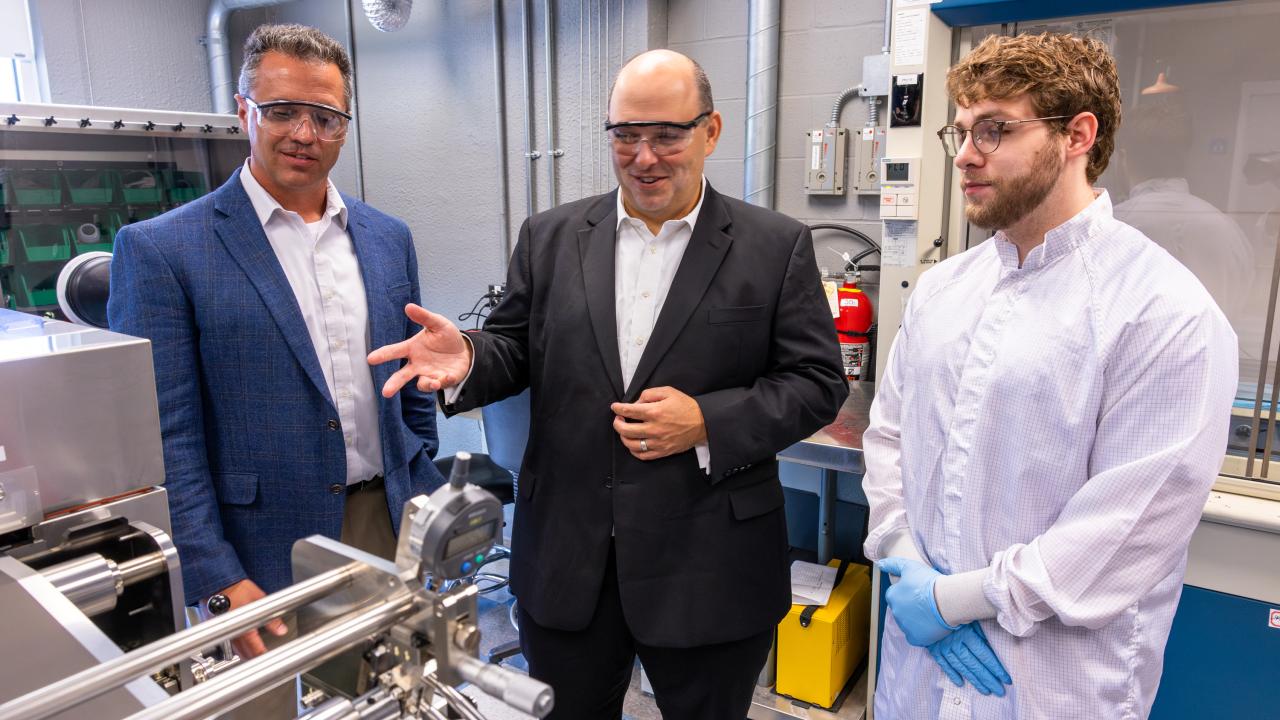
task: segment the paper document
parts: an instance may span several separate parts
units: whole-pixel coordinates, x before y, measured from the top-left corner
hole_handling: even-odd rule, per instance
[[[793,604],[826,606],[834,586],[838,568],[796,560],[791,564],[790,573],[792,600]]]

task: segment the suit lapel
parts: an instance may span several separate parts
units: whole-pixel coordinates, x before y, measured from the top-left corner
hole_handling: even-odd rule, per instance
[[[633,402],[643,389],[649,377],[688,323],[689,319],[714,278],[732,242],[732,237],[725,231],[731,223],[726,207],[709,184],[699,217],[651,335],[645,347],[624,398],[625,402]]]
[[[292,289],[259,221],[252,204],[239,179],[241,168],[234,173],[231,179],[217,191],[214,204],[221,217],[215,218],[215,230],[229,252],[258,292],[264,304],[278,326],[292,352],[319,392],[333,404],[304,320]]]
[[[622,374],[617,339],[615,279],[616,214],[616,191],[605,196],[588,210],[586,217],[589,226],[578,230],[578,242],[588,310],[597,347],[617,397],[622,397]]]
[[[404,340],[404,318],[402,308],[397,307],[393,313],[385,312],[384,305],[389,303],[385,291],[388,286],[385,270],[384,260],[374,239],[376,235],[361,205],[352,198],[344,196],[343,200],[348,209],[348,223],[347,227],[357,259],[365,291],[368,313],[369,350]],[[379,388],[396,368],[392,363],[384,363],[372,368],[374,387]]]

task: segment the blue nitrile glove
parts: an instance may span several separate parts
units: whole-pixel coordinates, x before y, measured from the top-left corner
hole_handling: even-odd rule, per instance
[[[909,644],[919,647],[927,647],[942,639],[960,627],[946,624],[939,612],[934,594],[934,586],[941,573],[920,562],[902,557],[889,557],[878,562],[880,569],[900,579],[885,592],[885,597],[897,623],[904,633]]]
[[[999,697],[1005,696],[1004,685],[1012,683],[1010,676],[992,649],[979,623],[975,620],[928,647],[929,652],[956,686],[963,686],[965,678],[983,695],[994,694]]]

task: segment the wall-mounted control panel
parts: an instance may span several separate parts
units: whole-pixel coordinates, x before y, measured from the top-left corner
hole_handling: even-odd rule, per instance
[[[919,176],[919,158],[890,158],[886,157],[880,160],[880,180],[881,184],[880,203],[880,217],[885,218],[918,220]]]

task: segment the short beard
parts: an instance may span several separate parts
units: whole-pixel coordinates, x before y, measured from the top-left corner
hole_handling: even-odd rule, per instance
[[[1038,150],[1032,160],[1031,168],[1021,176],[1005,179],[992,179],[992,186],[996,191],[985,205],[966,204],[965,213],[968,220],[976,226],[991,230],[1004,230],[1018,223],[1040,206],[1059,180],[1064,164],[1059,154],[1057,144],[1050,139]]]

